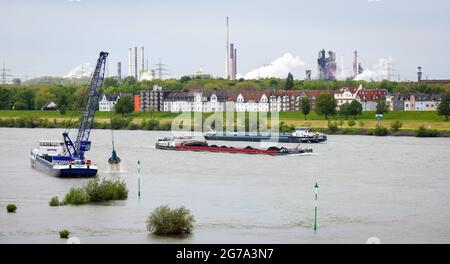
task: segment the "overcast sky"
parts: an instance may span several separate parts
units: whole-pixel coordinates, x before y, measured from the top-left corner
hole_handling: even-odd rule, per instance
[[[95,63],[100,50],[110,51],[110,73],[115,72],[117,61],[122,61],[123,73],[127,73],[127,47],[144,46],[151,65],[157,63],[158,57],[166,64],[174,77],[186,74],[191,74],[201,65],[207,73],[223,76],[225,52],[225,16],[230,16],[231,39],[238,48],[238,73],[245,74],[280,57],[287,52],[300,57],[306,66],[295,71],[295,78],[304,78],[304,69],[312,69],[316,75],[316,62],[318,51],[323,48],[336,51],[339,66],[343,55],[345,68],[351,69],[353,50],[358,50],[364,67],[369,69],[381,58],[392,57],[402,79],[415,79],[418,64],[423,67],[424,74],[431,78],[450,78],[450,0],[417,1],[413,0],[310,0],[306,1],[268,0],[241,1],[233,0],[222,1],[180,0],[141,1],[103,0],[18,0],[12,1],[0,0],[0,62],[4,61],[15,76],[28,74],[34,76],[50,75],[61,76],[66,74],[77,65],[88,62]]]

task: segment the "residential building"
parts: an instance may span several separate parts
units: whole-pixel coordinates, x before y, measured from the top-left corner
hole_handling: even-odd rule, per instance
[[[390,112],[391,111],[403,111],[405,110],[405,106],[404,101],[405,99],[403,95],[399,93],[393,93],[395,94],[390,94],[386,96],[386,104]]]
[[[368,90],[364,89],[360,89],[357,93],[356,100],[360,102],[362,105],[363,111],[376,111],[376,108],[379,100],[384,100],[385,103],[385,99],[388,93],[387,90],[383,89],[374,89]]]
[[[134,112],[140,112],[140,95],[134,95]]]
[[[235,101],[235,112],[269,112],[269,99],[265,92],[261,91],[242,91],[237,96],[233,95],[227,99],[230,101]]]
[[[343,104],[350,103],[354,100],[356,100],[357,95],[359,91],[364,90],[363,86],[361,85],[358,87],[346,87],[341,89],[337,92],[334,95],[335,99],[337,103],[337,107],[340,108]]]
[[[163,111],[170,112],[220,112],[225,111],[226,101],[228,97],[224,91],[191,92],[187,92],[173,91],[168,94],[165,98],[163,102]]]
[[[162,87],[161,86],[153,85],[152,89],[140,91],[140,111],[163,111],[164,107],[164,100],[166,96],[171,92],[169,91],[164,91]]]
[[[422,95],[419,95],[415,96],[415,111],[436,111],[437,109],[438,104],[440,103],[441,97],[436,95],[420,94]]]
[[[113,111],[114,106],[117,102],[120,97],[120,94],[104,94],[101,96],[101,100],[99,102],[99,111],[104,112],[109,112]]]

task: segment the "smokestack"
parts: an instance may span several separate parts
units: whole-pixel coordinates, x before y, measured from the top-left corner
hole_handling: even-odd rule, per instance
[[[354,53],[353,71],[353,76],[356,77],[359,73],[359,68],[358,57],[358,53],[356,50]]]
[[[230,59],[230,54],[229,37],[229,19],[227,15],[226,20],[226,60],[225,69],[226,69],[225,73],[225,77],[226,79],[230,79],[230,63],[229,65]]]
[[[418,74],[417,72],[418,78],[418,82],[421,82],[422,80],[422,68],[420,65],[418,68]]]
[[[121,71],[121,62],[118,62],[117,70],[118,72],[117,71],[118,77],[119,82],[121,82],[122,78],[120,77],[122,76]]]
[[[132,69],[132,48],[129,48],[128,57],[128,76],[133,76]]]
[[[138,60],[137,47],[135,47],[135,52],[134,56],[135,60],[135,69],[134,67],[135,72],[134,75],[137,82],[138,80]]]
[[[145,63],[144,52],[144,48],[142,45],[141,50],[142,55],[141,53],[142,59],[142,72],[144,72],[145,68]]]

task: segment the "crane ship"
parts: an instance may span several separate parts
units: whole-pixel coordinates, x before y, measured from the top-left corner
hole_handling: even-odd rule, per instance
[[[309,128],[296,128],[295,131],[290,134],[284,133],[280,133],[268,135],[264,135],[260,133],[253,134],[245,133],[239,133],[235,132],[227,133],[217,132],[213,130],[204,134],[205,140],[234,141],[247,141],[252,142],[271,141],[273,140],[278,142],[287,143],[319,143],[327,141],[327,136],[321,133],[315,132],[316,133],[309,132]]]
[[[108,52],[101,52],[93,73],[89,82],[87,100],[84,107],[81,118],[77,135],[75,142],[71,140],[68,129],[62,133],[63,141],[40,141],[38,147],[31,150],[30,159],[32,167],[58,177],[93,177],[97,175],[98,167],[89,160],[85,159],[85,152],[90,150],[91,146],[91,142],[89,139],[99,99],[101,88],[104,80],[106,60]]]

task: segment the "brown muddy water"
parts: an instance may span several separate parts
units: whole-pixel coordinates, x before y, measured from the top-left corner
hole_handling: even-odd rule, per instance
[[[115,143],[125,173],[117,175],[104,172],[109,170],[107,161],[111,151],[111,132],[107,130],[93,130],[92,134],[93,147],[86,157],[97,163],[102,177],[119,177],[125,180],[130,190],[128,200],[94,205],[51,207],[47,204],[52,196],[62,197],[71,187],[82,185],[87,179],[63,179],[52,177],[30,168],[29,151],[42,139],[53,140],[61,138],[62,129],[28,129],[0,128],[0,243],[64,243],[57,231],[66,228],[83,243],[365,243],[369,237],[378,237],[382,243],[450,243],[450,138],[423,139],[407,137],[331,136],[326,144],[308,145],[314,149],[315,155],[276,157],[257,155],[163,151],[153,147],[157,137],[167,136],[169,132],[139,131],[115,131]],[[183,205],[191,209],[196,221],[193,235],[184,239],[156,237],[146,231],[146,218],[154,208],[165,203],[173,207]],[[314,205],[314,185],[317,180],[319,184],[318,232],[312,232]],[[138,200],[136,165],[138,158],[141,162],[142,197]],[[17,214],[7,214],[5,206],[10,203],[18,204]],[[220,143],[243,146],[256,143]]]

